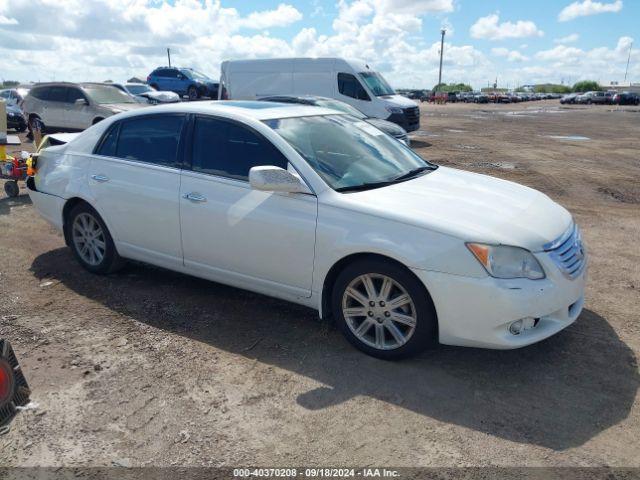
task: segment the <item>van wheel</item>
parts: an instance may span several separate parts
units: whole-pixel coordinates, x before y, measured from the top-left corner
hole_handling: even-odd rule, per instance
[[[195,86],[190,86],[187,93],[190,101],[197,100],[199,97],[197,89]]]
[[[42,133],[44,133],[46,129],[44,122],[36,115],[34,115],[29,118],[29,130],[32,132],[39,129]]]
[[[347,266],[337,277],[332,294],[332,309],[334,317],[347,340],[357,348],[374,357],[391,360],[415,355],[437,341],[437,320],[434,306],[425,288],[415,276],[405,268],[392,262],[379,259],[364,259]]]
[[[76,258],[85,269],[95,274],[106,274],[114,272],[124,265],[124,261],[118,254],[111,236],[106,226],[98,213],[89,205],[85,203],[80,203],[71,210],[66,223],[67,235],[72,250]]]

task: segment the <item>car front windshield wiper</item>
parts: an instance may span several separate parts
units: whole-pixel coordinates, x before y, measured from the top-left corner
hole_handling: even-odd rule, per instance
[[[390,182],[396,183],[394,182],[402,181],[414,178],[428,171],[436,170],[437,166],[422,166],[411,170],[400,176],[395,178]]]
[[[420,174],[435,170],[438,166],[423,166],[413,169],[406,173],[389,181],[372,182],[336,188],[335,190],[339,192],[351,192],[368,190],[391,185],[420,176]]]

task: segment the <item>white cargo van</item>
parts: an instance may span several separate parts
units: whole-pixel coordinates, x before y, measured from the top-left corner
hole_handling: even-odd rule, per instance
[[[395,93],[381,74],[377,72],[364,62],[337,58],[285,58],[275,59],[224,61],[221,66],[219,99],[250,100],[276,95],[316,95],[337,99],[352,105],[368,116],[388,120],[400,125],[408,132],[418,130],[420,123],[419,108],[415,102]]]

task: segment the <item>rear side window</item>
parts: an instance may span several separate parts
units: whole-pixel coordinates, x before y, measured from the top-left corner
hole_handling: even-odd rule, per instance
[[[192,147],[192,167],[194,171],[246,181],[248,180],[249,171],[253,166],[272,165],[287,169],[288,162],[281,152],[269,141],[249,128],[227,121],[204,117],[196,117],[195,122]]]
[[[59,87],[55,86],[49,88],[49,92],[47,100],[49,101],[62,102],[66,102],[67,87]]]
[[[30,95],[37,99],[42,100],[47,100],[48,98],[49,88],[35,88],[30,91]]]
[[[103,139],[96,152],[97,155],[111,156],[112,157],[116,156],[116,150],[118,133],[120,124],[119,123],[112,126],[109,131]]]
[[[125,159],[139,161],[158,165],[175,167],[179,166],[177,156],[180,137],[185,120],[184,115],[173,115],[155,116],[143,116],[123,121],[120,126],[116,149],[114,156]],[[105,151],[111,147],[105,146]]]
[[[339,93],[352,98],[363,100],[370,100],[369,96],[364,89],[362,85],[355,76],[350,74],[344,73],[338,73],[338,89]]]

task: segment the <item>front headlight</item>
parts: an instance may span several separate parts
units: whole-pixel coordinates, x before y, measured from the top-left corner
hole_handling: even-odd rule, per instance
[[[403,109],[399,107],[387,106],[385,107],[388,112],[392,114],[401,114],[403,113]]]
[[[476,243],[467,243],[466,245],[476,258],[490,275],[496,278],[510,279],[515,278],[526,278],[534,280],[545,278],[545,273],[537,259],[527,250],[522,248],[510,246],[502,246],[488,245]]]

